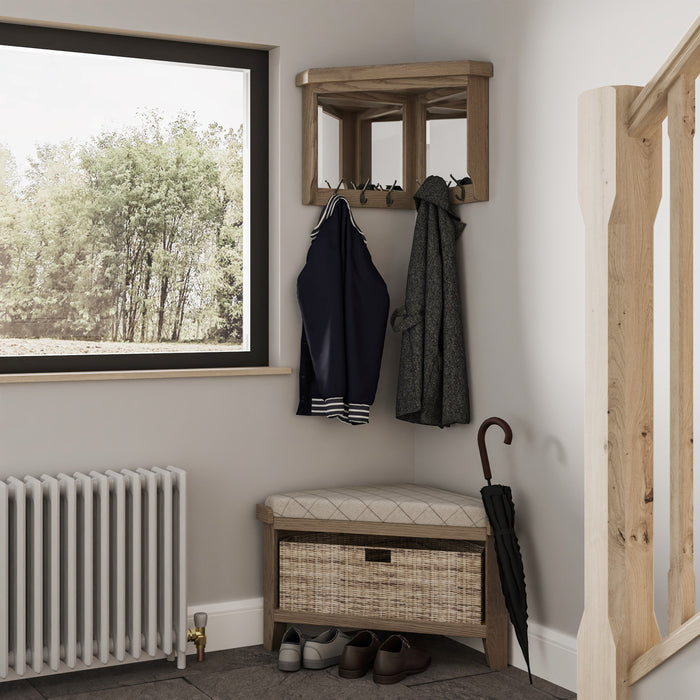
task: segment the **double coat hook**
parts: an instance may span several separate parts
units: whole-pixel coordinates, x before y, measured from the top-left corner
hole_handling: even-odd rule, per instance
[[[446,181],[449,188],[454,181],[455,186],[460,188],[460,193],[456,195],[457,199],[460,201],[465,201],[466,197],[465,189],[465,185],[472,183],[471,177],[467,176],[461,179],[457,179],[451,172],[450,174],[450,178]],[[424,183],[416,178],[416,182],[419,187]]]
[[[367,189],[375,190],[383,190],[384,188],[379,184],[375,185],[370,183],[371,179],[369,177],[361,188],[360,199],[360,204],[365,205],[368,201],[365,193]],[[394,191],[402,190],[401,186],[397,186],[398,179],[395,179],[392,185],[386,189],[386,195],[385,199],[387,208],[393,206],[394,202],[392,195]],[[333,189],[333,195],[337,194],[340,188],[344,182],[344,178],[341,178],[337,186],[334,189],[328,179],[324,180],[329,189]],[[351,179],[348,182],[351,188],[355,190],[359,189]],[[416,180],[417,184],[422,184],[417,180]]]
[[[340,188],[344,181],[344,178],[341,178],[337,186],[334,190],[333,195],[337,194]],[[332,186],[328,180],[326,178],[325,182],[328,186],[328,188],[332,189]]]

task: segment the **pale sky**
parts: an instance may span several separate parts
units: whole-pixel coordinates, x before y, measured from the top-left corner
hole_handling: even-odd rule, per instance
[[[170,62],[0,46],[0,143],[11,150],[22,173],[28,156],[32,156],[38,143],[55,143],[70,138],[82,143],[105,129],[138,123],[137,113],[157,109],[168,123],[180,112],[194,112],[200,125],[216,121],[224,127],[239,128],[247,110],[245,91],[247,70],[180,64]]]

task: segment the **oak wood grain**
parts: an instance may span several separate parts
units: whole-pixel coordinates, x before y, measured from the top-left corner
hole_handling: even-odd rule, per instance
[[[473,182],[473,196],[476,201],[487,201],[489,197],[489,80],[484,77],[470,77],[468,87],[467,110],[467,171]]]
[[[488,664],[492,670],[498,670],[508,667],[508,616],[500,580],[493,535],[489,535],[485,542],[485,614],[486,634],[483,640],[483,644]]]
[[[232,368],[207,368],[117,371],[83,372],[28,373],[6,374],[0,374],[0,384],[7,383],[21,383],[83,381],[132,380],[145,379],[203,378],[212,377],[247,376],[282,375],[291,375],[292,369],[288,367],[236,367]]]
[[[474,75],[488,77],[493,76],[493,64],[489,62],[465,60],[467,61],[449,61],[343,67],[335,68],[316,68],[303,71],[296,75],[296,86],[300,87],[307,84],[358,81],[375,81],[420,78],[436,78],[441,79],[452,76],[465,76]]]
[[[279,609],[274,610],[274,621],[281,622],[303,624],[325,625],[354,628],[365,628],[431,634],[439,634],[472,637],[486,637],[486,624],[441,623],[422,621],[394,620],[382,618],[373,618],[361,616],[353,616],[298,612]]]
[[[700,16],[698,18],[656,74],[642,90],[630,106],[627,117],[630,136],[641,138],[652,132],[661,124],[667,113],[667,99],[669,91],[681,74],[694,81],[700,73]]]
[[[314,204],[318,190],[318,98],[317,91],[311,86],[306,85],[302,91],[302,147],[303,151],[302,168],[302,204]]]
[[[378,535],[382,536],[428,538],[480,541],[484,541],[490,529],[484,528],[410,524],[399,523],[332,520],[324,520],[308,518],[286,518],[274,517],[274,528],[280,531],[297,532],[319,532]]]
[[[628,680],[629,685],[634,684],[700,635],[700,612],[691,618],[657,644],[634,661],[629,669]]]
[[[279,560],[279,532],[270,524],[264,524],[263,541],[263,641],[265,649],[273,650],[278,648],[284,633],[285,625],[274,617],[277,606],[279,597],[279,574],[278,570]]]
[[[621,85],[587,92],[579,100],[579,199],[586,227],[586,370],[584,451],[585,575],[584,613],[578,637],[578,694],[585,699],[627,700],[630,696],[627,674],[632,661],[661,640],[653,606],[653,225],[661,194],[661,129],[641,140],[627,135],[626,115],[640,88]]]
[[[693,139],[695,127],[695,81],[682,74],[668,91],[668,129],[670,144],[670,418],[670,564],[668,576],[668,629],[672,632],[695,614],[695,578],[693,558],[693,197]]]

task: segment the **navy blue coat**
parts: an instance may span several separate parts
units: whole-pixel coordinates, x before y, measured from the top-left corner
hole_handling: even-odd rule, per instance
[[[300,376],[300,398],[297,414],[335,417],[352,424],[366,423],[369,419],[369,407],[375,398],[383,349],[389,306],[389,298],[386,285],[373,263],[364,236],[354,220],[347,200],[338,194],[329,199],[313,232],[306,263],[297,280],[297,293],[303,321],[301,345]]]

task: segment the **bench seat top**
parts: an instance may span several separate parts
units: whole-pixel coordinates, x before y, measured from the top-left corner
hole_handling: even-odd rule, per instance
[[[357,486],[327,489],[295,491],[269,496],[264,504],[271,508],[275,517],[286,518],[305,518],[321,520],[338,520],[466,527],[487,527],[488,521],[480,498],[427,486],[406,483],[378,486]]]

